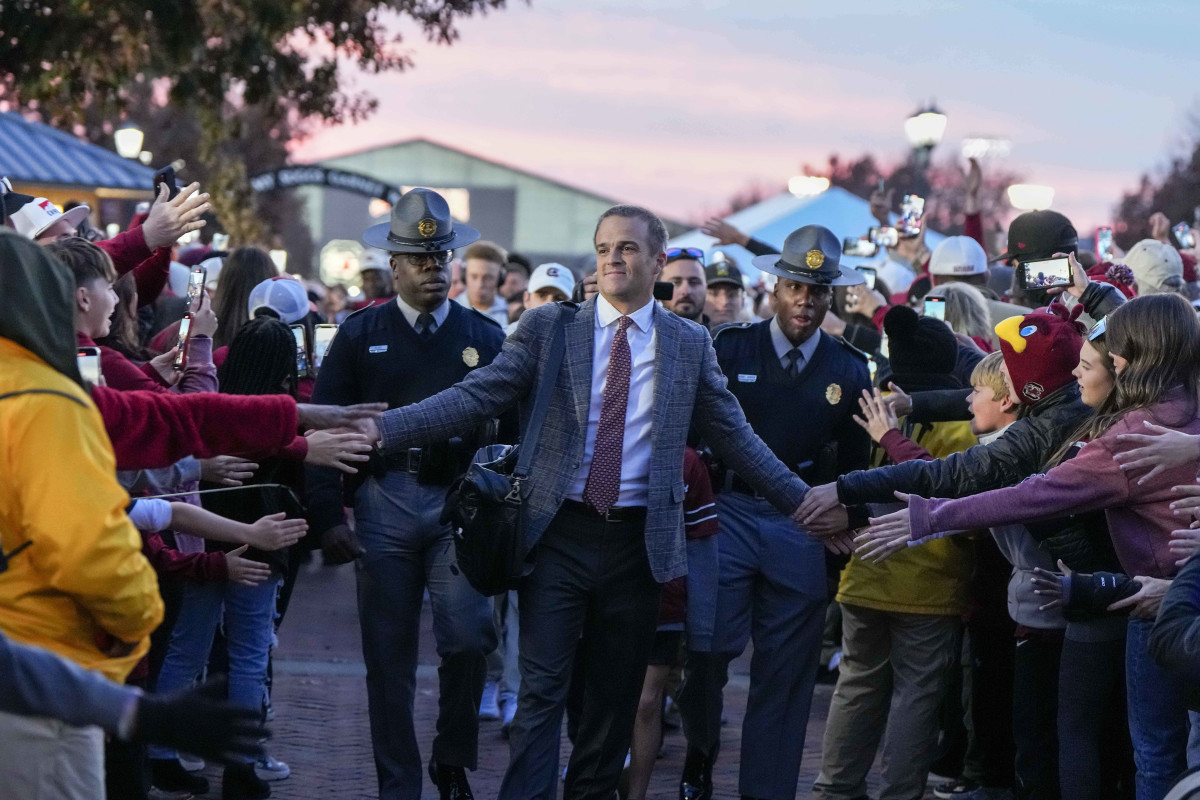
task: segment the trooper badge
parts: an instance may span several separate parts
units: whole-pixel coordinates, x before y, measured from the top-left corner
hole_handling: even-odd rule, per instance
[[[430,238],[434,236],[437,231],[437,224],[435,220],[431,218],[424,218],[418,222],[418,233],[424,238]]]
[[[479,352],[473,347],[469,346],[463,350],[462,355],[463,362],[469,367],[473,368],[477,366],[479,362]]]
[[[824,254],[819,250],[814,249],[807,252],[805,259],[808,267],[815,270],[821,268],[825,260]]]
[[[831,405],[837,405],[840,401],[842,397],[842,389],[840,385],[832,382],[827,388],[825,394],[827,402]]]

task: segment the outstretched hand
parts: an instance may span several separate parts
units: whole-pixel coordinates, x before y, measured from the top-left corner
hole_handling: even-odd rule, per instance
[[[911,525],[910,510],[906,508],[878,518],[871,518],[869,527],[855,538],[856,554],[866,562],[879,562],[906,548],[911,540]],[[900,501],[907,504],[912,496],[896,491],[894,496]]]
[[[860,427],[864,428],[875,443],[880,443],[882,439],[889,431],[898,429],[898,418],[890,405],[886,403],[880,390],[876,388],[871,392],[864,390],[858,404],[863,413],[863,418],[856,415],[852,418]]]
[[[1039,567],[1035,569],[1031,581],[1034,588],[1034,594],[1047,601],[1038,608],[1042,611],[1047,611],[1063,607],[1067,601],[1064,592],[1064,578],[1071,576],[1072,572],[1061,559],[1057,559],[1057,565],[1061,574],[1052,572]]]
[[[347,428],[363,434],[375,442],[379,439],[378,427],[375,421],[387,408],[387,403],[362,403],[348,406],[305,404],[297,404],[300,427],[322,430],[337,428]]]
[[[142,227],[146,247],[152,252],[164,247],[171,247],[184,234],[200,229],[206,224],[202,217],[211,207],[208,193],[199,193],[200,183],[193,183],[180,190],[174,199],[169,199],[170,187],[163,183]]]
[[[719,217],[714,217],[706,221],[701,227],[701,232],[716,239],[715,245],[739,245],[744,247],[749,242],[749,236],[744,233],[734,226]]]
[[[817,518],[828,514],[841,505],[837,493],[836,483],[827,484],[810,488],[801,504],[792,515],[793,520],[806,529],[811,529],[811,525]]]
[[[1138,485],[1142,485],[1164,471],[1200,460],[1200,437],[1154,424],[1144,419],[1144,425],[1148,433],[1129,433],[1117,435],[1118,443],[1138,445],[1132,449],[1116,453],[1114,457],[1121,469],[1126,471],[1151,467],[1151,471],[1138,480]]]

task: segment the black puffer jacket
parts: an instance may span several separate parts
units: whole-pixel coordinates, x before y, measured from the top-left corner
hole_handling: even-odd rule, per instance
[[[894,502],[894,490],[927,498],[958,498],[1013,485],[1042,470],[1064,441],[1093,411],[1081,401],[1077,384],[1070,383],[1051,394],[1014,423],[999,439],[987,445],[978,445],[940,460],[926,461],[916,460],[870,470],[850,472],[838,479],[837,486],[839,500],[846,505]]]

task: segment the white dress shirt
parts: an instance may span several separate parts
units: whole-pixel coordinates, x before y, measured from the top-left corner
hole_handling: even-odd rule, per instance
[[[405,302],[398,294],[396,300],[398,306],[406,320],[416,332],[418,316],[422,313]],[[449,302],[448,298],[438,308],[431,312],[433,323],[429,330],[430,335],[436,331],[445,321],[449,314]]]
[[[631,358],[631,371],[623,446],[621,477],[617,506],[646,506],[648,501],[648,484],[651,450],[652,415],[654,390],[656,337],[654,325],[655,303],[650,301],[629,316],[634,320],[626,332]],[[621,315],[602,295],[598,295],[595,306],[596,314],[590,401],[583,459],[567,497],[581,502],[592,462],[594,447],[602,406],[612,345]]]
[[[773,346],[782,367],[786,371],[790,368],[791,360],[788,354],[795,347],[783,332],[778,322],[778,317],[773,317],[770,323],[770,331]],[[812,359],[820,340],[820,332],[817,331],[799,346],[802,358],[797,367],[797,374],[802,373]]]

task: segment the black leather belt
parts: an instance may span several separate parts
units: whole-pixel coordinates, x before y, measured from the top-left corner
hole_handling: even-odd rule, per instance
[[[384,455],[383,461],[385,468],[390,471],[401,471],[416,474],[420,469],[422,453],[422,448],[409,448],[400,452]]]
[[[600,514],[588,504],[568,499],[563,502],[561,509],[590,518],[612,523],[619,523],[640,522],[644,521],[647,515],[647,510],[645,506],[630,506],[610,508],[606,514]]]
[[[726,470],[722,484],[716,488],[721,491],[729,491],[741,493],[759,499],[765,499],[765,497],[732,470]]]

